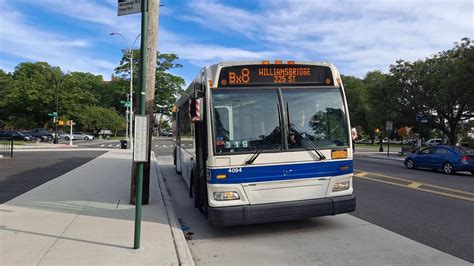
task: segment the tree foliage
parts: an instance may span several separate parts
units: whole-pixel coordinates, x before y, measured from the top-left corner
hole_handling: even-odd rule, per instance
[[[453,49],[441,52],[428,59],[411,62],[401,60],[397,61],[395,65],[392,65],[390,71],[396,81],[398,86],[402,89],[400,101],[403,106],[413,111],[413,118],[415,113],[420,112],[424,113],[427,117],[429,126],[440,130],[448,137],[450,144],[456,144],[461,123],[474,117],[474,47],[469,39],[464,38],[461,43],[456,43]]]
[[[118,115],[114,109],[110,109],[101,107],[93,106],[86,106],[78,115],[78,124],[80,124],[80,127],[87,131],[92,132],[98,132],[103,129],[116,130],[122,129],[126,126],[124,118]]]

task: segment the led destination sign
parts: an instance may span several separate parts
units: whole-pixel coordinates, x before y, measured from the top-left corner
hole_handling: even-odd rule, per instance
[[[279,64],[277,65],[258,65],[236,66],[226,67],[222,68],[219,78],[219,87],[231,87],[254,86],[273,86],[296,85],[308,85],[331,86],[334,84],[330,67],[309,65],[287,65]]]

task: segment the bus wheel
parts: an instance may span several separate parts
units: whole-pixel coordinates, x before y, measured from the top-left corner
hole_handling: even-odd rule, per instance
[[[201,198],[199,186],[199,180],[195,178],[194,171],[193,171],[191,175],[192,181],[192,186],[189,187],[192,187],[192,191],[194,200],[194,207],[196,208],[200,208],[201,206],[200,202]]]
[[[193,198],[194,192],[194,178],[195,177],[191,176],[189,190],[189,197],[192,198]]]
[[[176,147],[173,151],[173,163],[176,167]]]

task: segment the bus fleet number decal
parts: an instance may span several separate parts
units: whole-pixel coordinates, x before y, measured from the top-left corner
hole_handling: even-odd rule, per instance
[[[242,172],[242,168],[240,167],[236,168],[229,168],[228,172],[231,173],[240,173]]]

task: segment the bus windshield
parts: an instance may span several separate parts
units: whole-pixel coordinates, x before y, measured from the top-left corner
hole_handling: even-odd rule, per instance
[[[347,147],[349,139],[346,115],[341,90],[337,88],[298,88],[255,89],[236,89],[216,90],[212,91],[213,103],[213,129],[215,150],[217,154],[230,153],[250,153],[257,150],[272,151],[277,152],[285,150],[299,150],[313,148],[321,149],[339,147]],[[282,127],[280,123],[281,112],[284,108],[286,115],[285,120],[287,124]],[[287,130],[287,140],[283,140],[281,129]],[[281,89],[282,101],[282,108],[278,108],[280,104],[278,94]]]
[[[323,89],[299,89],[289,88],[282,90],[284,105],[286,109],[289,122],[291,126],[287,126],[288,134],[288,147],[290,150],[308,148],[307,143],[302,138],[310,141],[319,149],[348,146],[348,130],[345,111],[341,91],[335,88]]]
[[[245,92],[240,90],[231,90],[213,91],[214,125],[214,137],[216,153],[233,153],[244,152],[248,153],[260,149],[278,151],[282,150],[278,103],[278,94],[277,90],[247,90],[246,88]]]

